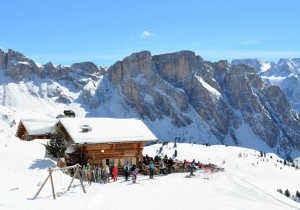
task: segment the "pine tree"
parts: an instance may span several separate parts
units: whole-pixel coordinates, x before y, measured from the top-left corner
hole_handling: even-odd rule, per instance
[[[60,158],[65,156],[65,152],[67,148],[66,143],[66,141],[64,137],[62,132],[58,130],[58,131],[52,134],[51,135],[50,139],[45,146],[48,153],[52,155],[53,157]]]

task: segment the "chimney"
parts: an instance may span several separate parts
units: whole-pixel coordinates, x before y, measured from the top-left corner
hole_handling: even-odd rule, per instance
[[[93,129],[88,125],[82,125],[81,128],[82,132],[85,133],[90,131]]]

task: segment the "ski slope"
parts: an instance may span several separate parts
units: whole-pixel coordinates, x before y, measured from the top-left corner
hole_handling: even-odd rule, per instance
[[[14,138],[0,139],[0,187],[0,210],[21,210],[25,209],[32,210],[65,209],[80,210],[84,209],[88,210],[101,209],[110,210],[121,209],[125,210],[134,208],[146,210],[161,209],[167,210],[182,209],[194,209],[251,210],[255,209],[266,210],[279,210],[300,209],[300,204],[277,192],[277,189],[288,190],[294,195],[296,190],[300,191],[299,177],[300,170],[279,163],[280,159],[274,154],[268,153],[265,158],[259,157],[261,152],[250,149],[217,145],[208,147],[203,145],[179,144],[175,147],[173,142],[163,146],[162,155],[172,156],[176,148],[179,160],[190,160],[195,159],[203,164],[214,163],[225,169],[225,171],[212,173],[207,171],[197,171],[194,178],[184,178],[189,173],[176,173],[164,176],[156,176],[150,180],[148,176],[138,175],[137,184],[130,182],[124,182],[124,178],[120,176],[118,181],[105,184],[94,183],[90,186],[85,183],[87,193],[83,193],[78,180],[73,184],[70,191],[66,191],[71,178],[58,172],[53,174],[55,190],[62,195],[53,200],[50,182],[46,183],[45,187],[36,199],[32,199],[48,175],[48,167],[55,167],[57,163],[46,155],[44,146],[45,140],[26,142]],[[162,145],[157,144],[145,147],[144,155],[155,156]]]

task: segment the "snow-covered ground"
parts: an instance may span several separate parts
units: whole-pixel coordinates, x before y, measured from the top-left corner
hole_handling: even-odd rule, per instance
[[[63,194],[53,200],[50,181],[46,183],[45,187],[36,199],[32,199],[35,195],[48,174],[48,167],[55,167],[56,163],[45,155],[44,140],[38,140],[30,142],[26,142],[13,138],[0,138],[0,145],[0,210],[23,210],[70,209],[74,210],[113,209],[144,209],[162,209],[166,210],[183,209],[194,209],[251,210],[255,209],[270,210],[277,210],[300,209],[300,204],[277,192],[277,189],[288,190],[294,195],[296,191],[300,191],[300,185],[299,181],[300,171],[290,166],[286,166],[276,161],[280,159],[274,154],[268,153],[265,158],[259,157],[260,152],[251,149],[218,145],[207,147],[203,145],[179,144],[175,148],[173,142],[163,147],[162,154],[172,156],[176,148],[178,160],[190,160],[195,159],[205,164],[214,163],[225,169],[225,171],[213,173],[205,171],[197,171],[195,178],[184,178],[188,173],[176,173],[165,176],[156,176],[150,180],[148,176],[138,175],[137,184],[125,182],[123,177],[119,177],[119,181],[106,184],[98,184],[94,183],[90,186],[85,182],[86,192],[84,194],[77,179],[68,192],[66,190],[71,178],[58,172],[53,173],[55,191]],[[144,155],[155,156],[162,144],[156,144],[144,148]]]

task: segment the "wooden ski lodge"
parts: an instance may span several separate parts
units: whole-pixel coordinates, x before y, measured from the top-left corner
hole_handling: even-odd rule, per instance
[[[55,132],[57,128],[57,126],[58,120],[46,119],[22,119],[19,123],[16,133],[16,137],[20,138],[21,140],[30,141],[36,139],[48,139],[50,138],[50,134]]]
[[[80,164],[84,165],[88,162],[92,165],[104,165],[106,164],[111,165],[116,164],[119,166],[123,166],[128,161],[132,164],[137,164],[142,158],[144,143],[157,141],[157,138],[141,120],[137,119],[100,118],[61,118],[55,122],[55,126],[49,123],[49,130],[45,129],[47,134],[51,128],[55,128],[52,133],[58,129],[62,131],[68,144],[68,148],[66,152],[69,157],[72,164],[80,163]],[[26,122],[26,120],[21,120],[16,134],[20,139],[24,139],[22,133],[23,128],[20,124]]]

